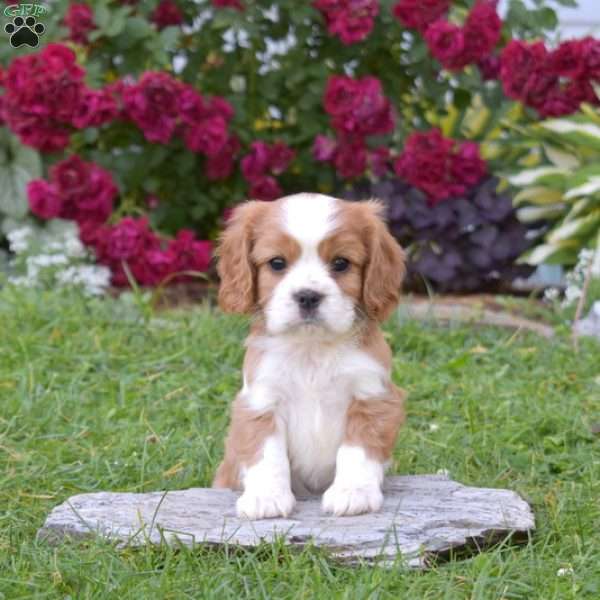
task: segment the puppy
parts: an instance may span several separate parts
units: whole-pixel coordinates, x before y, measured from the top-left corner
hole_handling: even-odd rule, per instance
[[[378,326],[397,306],[404,269],[404,254],[381,220],[382,206],[376,202],[347,202],[319,194],[302,193],[270,202],[251,201],[237,207],[220,241],[218,270],[221,280],[219,303],[223,311],[253,315],[254,319],[246,343],[242,387],[233,404],[224,457],[213,482],[213,487],[244,490],[237,503],[238,516],[253,519],[286,516],[293,511],[296,495],[323,493],[322,510],[337,515],[353,515],[381,509],[383,473],[404,418],[403,394],[390,380],[391,352]]]

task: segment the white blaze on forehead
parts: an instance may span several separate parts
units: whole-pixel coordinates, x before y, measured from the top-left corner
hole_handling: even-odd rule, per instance
[[[336,198],[319,194],[302,193],[282,198],[283,223],[285,231],[298,241],[304,250],[308,248],[314,248],[336,227],[336,216],[339,206],[339,202]]]

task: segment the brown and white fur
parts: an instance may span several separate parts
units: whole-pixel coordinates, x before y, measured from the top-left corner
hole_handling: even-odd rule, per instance
[[[218,270],[221,278],[219,302],[224,311],[254,315],[243,367],[243,386],[233,404],[224,458],[217,472],[212,486],[244,490],[236,505],[238,514],[252,520],[291,514],[297,494],[323,493],[322,510],[341,516],[379,510],[382,504],[382,476],[404,418],[403,393],[390,382],[391,352],[378,326],[397,306],[404,269],[404,255],[381,219],[381,205],[375,201],[347,202],[319,194],[299,194],[271,202],[251,201],[237,207],[220,241]]]

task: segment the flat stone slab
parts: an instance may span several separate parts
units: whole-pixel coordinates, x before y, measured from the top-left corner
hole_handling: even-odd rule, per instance
[[[524,541],[535,526],[534,517],[530,507],[517,493],[507,490],[466,487],[441,475],[387,477],[384,486],[384,505],[381,512],[349,517],[334,517],[321,513],[319,497],[300,499],[291,517],[253,521],[239,519],[235,512],[235,502],[239,494],[231,491],[200,488],[176,491],[144,493],[115,493],[105,492],[76,495],[53,509],[37,537],[55,544],[65,537],[78,538],[97,535],[116,541],[119,547],[178,542],[190,546],[203,544],[218,545],[236,545],[249,548],[283,537],[287,544],[298,546],[310,544],[327,549],[334,558],[347,562],[361,561],[390,563],[400,556],[409,567],[426,568],[433,559],[447,557],[451,552],[472,554],[509,537],[513,542]]]

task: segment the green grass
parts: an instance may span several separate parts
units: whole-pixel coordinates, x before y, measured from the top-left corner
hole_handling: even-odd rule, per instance
[[[394,568],[341,567],[315,548],[296,553],[275,544],[252,552],[155,548],[120,551],[100,540],[49,547],[34,538],[48,511],[72,494],[101,490],[142,491],[207,486],[220,457],[229,404],[239,384],[245,323],[203,308],[142,319],[133,305],[109,300],[86,301],[73,294],[18,292],[0,291],[0,598],[113,598],[124,599],[167,598],[401,598],[412,599],[486,598],[561,599],[600,598],[600,440],[589,428],[600,420],[600,345],[585,340],[576,355],[567,337],[550,342],[533,336],[483,328],[442,328],[414,323],[386,325],[394,351],[394,379],[409,392],[407,424],[401,434],[394,457],[394,473],[429,473],[446,468],[452,477],[467,484],[515,489],[534,505],[538,528],[529,544],[519,547],[502,546],[465,561],[452,561],[423,574]]]

